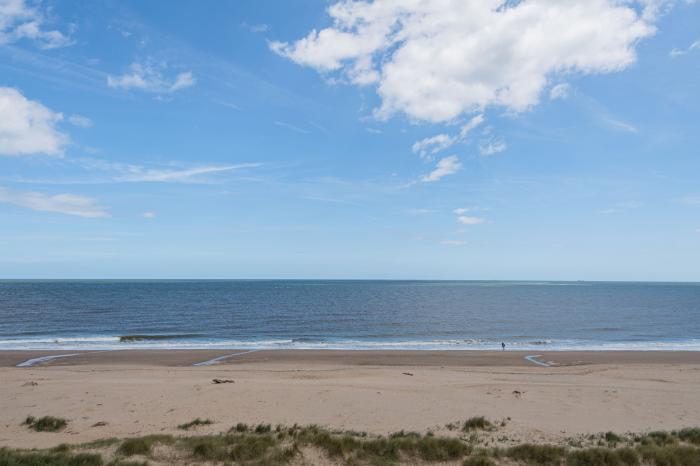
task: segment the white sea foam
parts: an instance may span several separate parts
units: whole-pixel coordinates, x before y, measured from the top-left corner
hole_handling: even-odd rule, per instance
[[[72,337],[61,336],[54,338],[47,337],[14,339],[10,338],[0,339],[0,350],[110,350],[133,349],[240,349],[248,350],[269,349],[327,349],[350,350],[501,350],[501,341],[476,339],[387,340],[329,339],[261,339],[257,340],[186,338],[181,339],[121,341],[118,336]],[[598,350],[675,350],[700,351],[700,339],[694,339],[671,341],[638,341],[627,342],[535,339],[505,341],[507,349],[533,351]]]

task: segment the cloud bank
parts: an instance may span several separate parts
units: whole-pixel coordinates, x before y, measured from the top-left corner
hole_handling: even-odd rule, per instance
[[[342,0],[327,8],[334,25],[320,30],[312,30],[307,36],[293,42],[272,42],[270,46],[273,51],[301,65],[309,66],[335,79],[342,79],[356,85],[375,85],[382,104],[374,112],[378,118],[384,119],[401,112],[417,121],[446,122],[465,114],[481,111],[488,106],[500,107],[513,112],[521,112],[537,104],[543,91],[555,76],[573,73],[590,74],[615,72],[626,68],[636,60],[635,48],[639,41],[654,34],[656,17],[671,3],[665,0],[620,1],[616,0],[531,0],[515,1],[493,0],[388,0],[360,1]]]

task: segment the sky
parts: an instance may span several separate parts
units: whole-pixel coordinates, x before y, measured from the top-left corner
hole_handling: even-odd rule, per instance
[[[260,278],[700,281],[700,2],[685,0],[328,0],[181,0],[170,2],[59,0],[0,0],[0,278]]]

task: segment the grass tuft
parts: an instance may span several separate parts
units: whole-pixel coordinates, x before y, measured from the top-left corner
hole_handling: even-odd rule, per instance
[[[213,421],[209,419],[203,419],[197,418],[189,422],[178,425],[178,429],[184,430],[188,430],[194,427],[213,424]]]
[[[6,448],[0,448],[0,465],[5,466],[103,466],[103,460],[100,454],[82,453],[72,455],[65,452],[56,452],[20,451],[10,450]]]
[[[700,445],[700,428],[689,428],[683,429],[677,432],[677,436],[680,440],[697,445]]]
[[[484,430],[492,427],[492,423],[486,419],[482,415],[477,417],[473,417],[468,419],[463,423],[462,428],[463,431],[466,432],[473,430]]]
[[[614,433],[609,431],[604,434],[604,439],[609,443],[613,443],[613,444],[624,441],[623,440],[623,438],[617,434]]]
[[[565,452],[565,448],[547,445],[524,444],[509,448],[506,452],[506,456],[512,459],[518,460],[530,465],[547,466],[558,466]]]
[[[476,455],[478,456],[473,456],[466,459],[462,464],[462,466],[496,466],[496,463],[491,459],[486,456],[482,455]]]
[[[151,450],[151,442],[144,438],[133,438],[124,440],[118,448],[117,453],[124,456],[142,455],[146,455],[150,454]]]
[[[634,450],[627,448],[621,449],[599,448],[588,448],[590,449],[578,450],[570,452],[567,457],[567,466],[637,466],[640,464],[638,455]]]
[[[657,466],[700,466],[700,450],[689,446],[670,445],[664,446],[659,446],[647,445],[639,448],[640,453],[645,463]]]
[[[379,436],[355,431],[333,431],[314,425],[305,427],[262,424],[251,427],[241,423],[224,434],[175,437],[167,435],[156,435],[121,440],[109,439],[73,446],[63,444],[47,450],[13,450],[0,447],[0,466],[148,466],[144,463],[127,458],[136,455],[144,455],[158,464],[235,464],[249,466],[284,466],[309,461],[303,454],[310,450],[334,464],[388,466],[403,464],[460,464],[464,466],[528,465],[549,466],[700,466],[700,429],[687,429],[671,432],[654,432],[636,437],[632,434],[621,436],[612,433],[592,435],[585,440],[589,445],[597,441],[603,445],[598,447],[567,446],[524,444],[505,449],[490,445],[490,439],[479,449],[474,442],[478,434],[473,432],[456,437],[443,437],[430,432],[425,433],[400,431],[387,436]],[[625,444],[632,439],[636,441],[633,447],[613,447],[619,443]],[[156,444],[171,445],[170,449],[153,448]],[[104,453],[112,462],[105,462],[99,452]],[[201,425],[202,420],[196,419],[191,425]],[[80,449],[89,449],[94,451],[75,453]],[[484,425],[479,420],[472,425]],[[508,440],[504,436],[499,441]]]
[[[65,419],[49,416],[45,416],[40,418],[36,418],[32,416],[28,416],[23,423],[29,427],[29,428],[39,432],[57,432],[63,429],[67,426],[67,422]]]
[[[249,429],[248,425],[243,423],[238,423],[229,431],[231,432],[235,431],[236,432],[247,432]]]
[[[663,446],[676,444],[678,440],[674,436],[667,432],[659,431],[655,431],[647,434],[641,441],[643,445],[652,445]]]

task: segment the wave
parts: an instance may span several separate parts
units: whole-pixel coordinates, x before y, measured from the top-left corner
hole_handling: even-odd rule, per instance
[[[196,338],[203,337],[203,335],[195,334],[175,334],[171,335],[163,334],[155,334],[151,335],[147,334],[137,334],[133,335],[123,335],[118,337],[120,343],[128,342],[147,341],[170,340],[174,340],[192,338]]]
[[[145,334],[133,335],[73,337],[10,338],[0,339],[0,350],[100,350],[145,349],[303,349],[364,350],[501,350],[501,340],[469,338],[459,339],[393,340],[329,339],[307,337],[270,339],[216,339],[206,338],[196,334],[151,335]],[[675,350],[700,351],[700,339],[642,341],[623,341],[563,340],[543,339],[511,340],[505,339],[506,348],[514,350],[552,351],[593,350]]]

